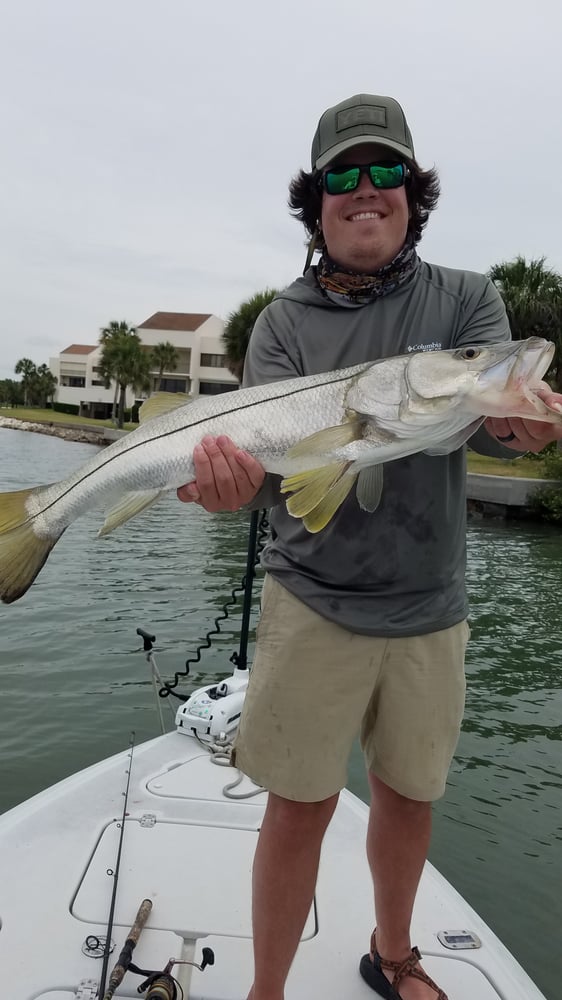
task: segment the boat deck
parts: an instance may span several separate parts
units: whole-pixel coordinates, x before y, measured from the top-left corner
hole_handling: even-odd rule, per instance
[[[186,994],[194,1000],[244,1000],[252,978],[250,868],[267,794],[235,800],[224,797],[223,787],[235,779],[236,771],[215,765],[206,749],[190,737],[174,732],[137,747],[134,751],[115,912],[113,965],[144,897],[154,904],[132,960],[143,969],[162,969],[171,956],[179,958],[184,941],[193,944],[195,961],[200,962],[203,946],[212,947],[216,962],[202,973],[194,969]],[[0,966],[5,996],[13,1000],[84,1000],[95,997],[102,961],[87,951],[86,938],[104,935],[108,917],[118,846],[129,755],[126,751],[61,782],[0,817]],[[314,906],[309,915],[287,987],[287,1000],[367,1000],[375,995],[358,974],[359,957],[366,950],[373,923],[371,883],[364,849],[368,808],[345,791],[325,838]],[[424,955],[424,967],[454,1000],[545,1000],[537,988],[487,926],[430,864],[426,865],[413,919],[413,939]],[[471,930],[482,942],[478,949],[450,950],[438,940],[438,931]],[[129,972],[115,996],[138,997],[139,978]],[[246,778],[233,794],[244,794],[255,787]]]

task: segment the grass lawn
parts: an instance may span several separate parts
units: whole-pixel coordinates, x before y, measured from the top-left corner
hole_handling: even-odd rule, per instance
[[[71,425],[73,424],[101,428],[106,427],[110,428],[114,426],[113,422],[109,419],[105,420],[96,420],[75,415],[63,413],[49,409],[14,407],[0,408],[0,416],[25,421],[36,422],[59,423]],[[137,426],[136,424],[126,423],[124,429],[130,430]]]
[[[473,473],[506,476],[521,478],[544,478],[543,462],[536,459],[528,459],[524,457],[513,460],[506,460],[480,455],[469,450],[467,456],[468,471]]]
[[[543,462],[524,458],[513,460],[503,460],[479,455],[469,450],[468,455],[468,468],[470,472],[494,475],[505,475],[514,477],[535,478],[543,478]],[[87,425],[94,427],[110,427],[114,426],[111,420],[94,420],[69,414],[60,413],[49,409],[27,408],[20,407],[12,408],[0,408],[0,416],[21,420],[28,420],[32,422],[44,422],[70,424]],[[130,430],[139,425],[131,424],[125,424],[125,429]]]

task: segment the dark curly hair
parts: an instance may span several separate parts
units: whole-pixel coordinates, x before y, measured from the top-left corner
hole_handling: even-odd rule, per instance
[[[440,192],[440,185],[437,170],[433,168],[425,171],[414,161],[407,161],[410,173],[406,181],[406,191],[410,212],[408,232],[415,244],[419,242],[431,211],[436,207]],[[293,216],[302,222],[309,237],[316,235],[316,248],[322,251],[324,244],[319,225],[321,217],[322,195],[321,175],[318,171],[308,172],[301,170],[290,182],[288,203]]]

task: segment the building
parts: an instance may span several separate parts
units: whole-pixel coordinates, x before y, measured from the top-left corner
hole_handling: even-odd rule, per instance
[[[174,346],[179,356],[176,371],[163,371],[161,381],[158,370],[154,367],[152,390],[187,393],[192,396],[221,393],[237,388],[237,379],[228,370],[225,362],[223,336],[224,323],[220,318],[212,314],[166,312],[157,312],[135,328],[144,349],[148,352],[158,344],[168,342]],[[58,381],[55,402],[77,405],[81,415],[103,420],[111,415],[115,394],[115,383],[106,389],[100,373],[100,362],[102,350],[101,345],[72,344],[49,362],[49,366]],[[129,386],[126,396],[126,407],[129,408],[146,397],[136,396]]]

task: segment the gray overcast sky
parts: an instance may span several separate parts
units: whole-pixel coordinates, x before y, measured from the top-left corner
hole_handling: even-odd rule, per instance
[[[401,0],[379,4],[371,0],[215,0],[201,5],[189,0],[0,0],[1,242],[0,378],[12,376],[15,362],[25,355],[40,364],[72,342],[96,343],[100,328],[113,318],[138,324],[157,310],[212,312],[224,317],[250,295],[266,286],[283,286],[300,273],[304,260],[304,233],[286,207],[288,181],[300,166],[309,167],[310,142],[322,110],[358,92],[389,94],[401,101],[412,129],[418,161],[440,170],[443,193],[420,247],[421,256],[446,265],[485,271],[492,263],[522,254],[530,258],[545,255],[550,266],[562,271],[562,146],[560,116],[562,92],[562,6],[559,0],[472,0],[462,5],[451,0]]]

